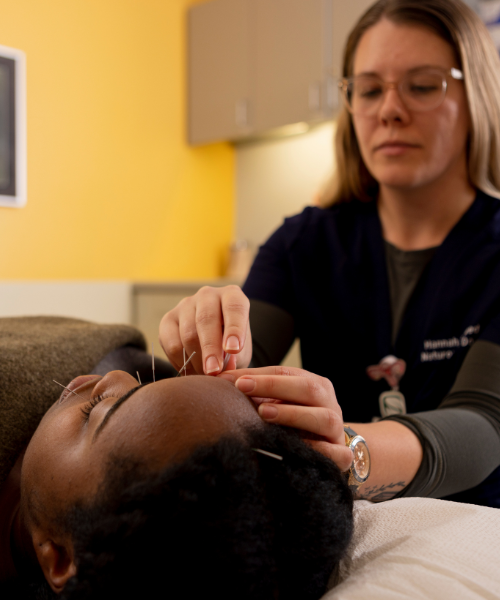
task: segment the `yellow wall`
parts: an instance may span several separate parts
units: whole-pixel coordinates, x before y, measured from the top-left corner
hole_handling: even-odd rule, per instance
[[[233,150],[226,143],[193,149],[185,144],[185,8],[196,0],[0,0],[0,44],[24,50],[27,65],[28,203],[23,209],[0,208],[0,279],[120,279],[143,280],[206,278],[220,275],[221,260],[233,234]]]

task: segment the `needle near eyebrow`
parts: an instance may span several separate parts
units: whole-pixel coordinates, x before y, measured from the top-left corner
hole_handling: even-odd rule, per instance
[[[77,396],[85,400],[82,396],[78,394],[74,391],[72,390],[60,383],[55,380],[52,381],[54,382],[65,389]]]

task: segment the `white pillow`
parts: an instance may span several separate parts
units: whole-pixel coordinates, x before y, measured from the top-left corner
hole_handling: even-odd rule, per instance
[[[341,582],[323,596],[323,600],[384,600],[409,598],[466,600],[485,599],[500,599],[500,510],[440,500],[419,498],[403,498],[375,504],[367,501],[355,501],[355,532],[347,557],[342,563],[337,580]],[[336,584],[332,577],[331,585]]]

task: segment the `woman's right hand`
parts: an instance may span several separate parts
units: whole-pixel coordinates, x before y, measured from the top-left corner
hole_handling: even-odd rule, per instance
[[[179,371],[183,365],[183,349],[185,349],[187,357],[196,352],[187,368],[188,372],[199,374],[216,375],[221,371],[224,358],[223,352],[232,354],[226,369],[246,368],[250,364],[252,353],[252,342],[249,321],[249,300],[238,286],[231,285],[217,288],[206,286],[202,287],[195,295],[184,299],[172,310],[165,314],[160,324],[159,337],[160,343],[172,365]]]

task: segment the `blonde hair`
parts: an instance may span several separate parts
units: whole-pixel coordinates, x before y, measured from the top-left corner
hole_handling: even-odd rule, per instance
[[[353,74],[353,65],[356,49],[363,34],[383,18],[393,22],[427,27],[450,44],[454,50],[464,75],[464,82],[470,115],[471,129],[468,145],[468,169],[470,182],[475,187],[490,195],[500,198],[500,60],[490,35],[477,14],[460,0],[378,0],[360,19],[350,34],[344,51],[343,76],[348,77]],[[350,113],[344,106],[339,115],[335,138],[336,170],[329,198],[323,197],[323,206],[358,198],[363,201],[373,200],[378,195],[378,183],[369,172],[362,160]]]

